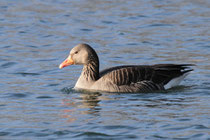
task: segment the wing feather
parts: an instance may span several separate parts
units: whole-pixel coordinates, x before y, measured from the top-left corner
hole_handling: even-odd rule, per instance
[[[179,65],[173,64],[158,64],[156,65],[137,65],[123,66],[113,67],[105,70],[100,73],[100,77],[106,78],[113,83],[118,86],[128,85],[129,86],[133,84],[137,87],[142,88],[146,90],[156,89],[160,89],[172,79],[180,76],[187,72],[191,71],[193,70],[188,67],[193,65],[189,64],[183,64]]]

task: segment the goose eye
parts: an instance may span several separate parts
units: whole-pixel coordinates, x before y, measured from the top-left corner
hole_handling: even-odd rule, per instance
[[[74,53],[77,54],[79,52],[77,51]]]

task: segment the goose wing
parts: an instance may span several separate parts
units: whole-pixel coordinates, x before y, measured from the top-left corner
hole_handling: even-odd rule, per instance
[[[188,72],[193,70],[188,67],[193,65],[189,64],[158,64],[156,65],[138,65],[122,66],[114,67],[104,70],[101,73],[100,71],[100,76],[109,80],[114,84],[118,86],[127,85],[138,84],[135,86],[140,85],[144,85],[142,84],[152,87],[150,86],[162,85],[162,86],[166,84],[171,80],[182,75],[187,72]]]

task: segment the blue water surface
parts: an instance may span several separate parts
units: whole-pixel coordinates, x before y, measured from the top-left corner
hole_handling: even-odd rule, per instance
[[[198,1],[178,0],[174,1],[164,0],[68,0],[35,0],[31,1],[25,0],[0,0],[0,7],[0,130],[0,140],[27,139],[48,139],[52,140],[57,139],[61,140],[68,139],[82,140],[103,139],[173,139],[210,139],[210,39],[210,2],[206,0]],[[88,43],[96,50],[99,56],[101,69],[113,66],[122,65],[168,63],[189,63],[196,64],[192,73],[177,87],[163,93],[131,94],[104,93],[106,92],[91,93],[81,92],[73,90],[76,81],[80,74],[82,66],[70,66],[61,70],[57,67],[67,56],[71,48],[80,43]]]

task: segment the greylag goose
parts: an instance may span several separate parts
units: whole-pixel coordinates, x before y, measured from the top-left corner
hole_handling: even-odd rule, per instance
[[[153,92],[159,90],[164,90],[170,88],[179,84],[189,72],[193,70],[189,67],[194,65],[190,64],[167,64],[145,65],[130,65],[120,66],[109,68],[99,72],[99,59],[94,49],[87,44],[79,44],[73,48],[70,52],[70,54],[65,61],[62,62],[59,67],[61,69],[69,65],[83,65],[83,69],[79,78],[74,88],[77,89],[83,89],[96,91],[117,92]]]

